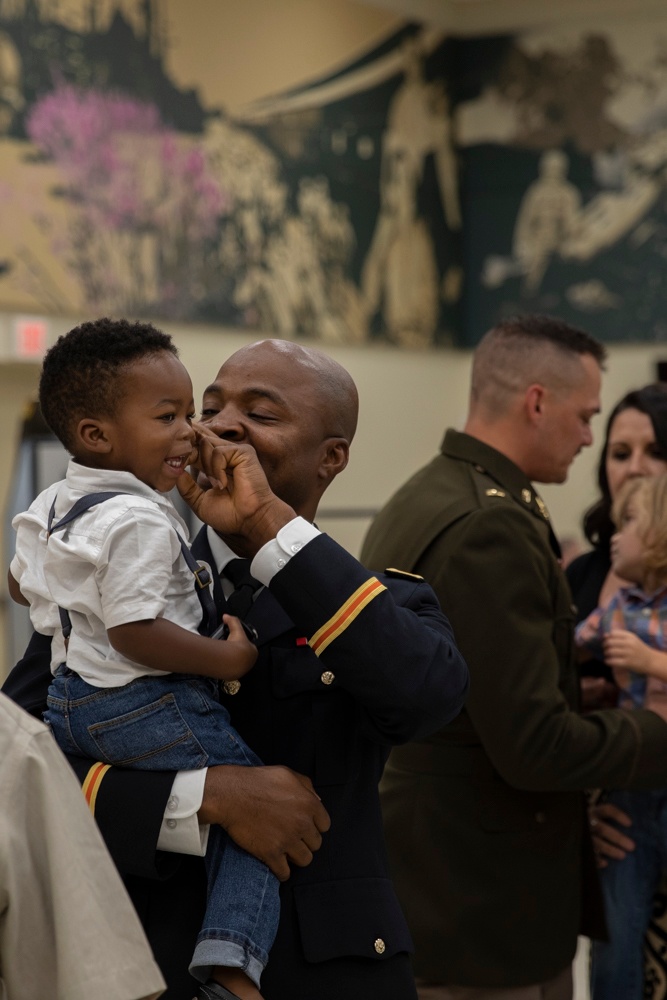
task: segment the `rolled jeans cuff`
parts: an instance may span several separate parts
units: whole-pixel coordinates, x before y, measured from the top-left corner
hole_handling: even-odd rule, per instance
[[[265,965],[247,951],[242,945],[229,941],[208,939],[199,942],[196,946],[189,970],[190,974],[201,983],[205,983],[212,977],[213,969],[217,967],[241,968],[259,989],[261,975]]]

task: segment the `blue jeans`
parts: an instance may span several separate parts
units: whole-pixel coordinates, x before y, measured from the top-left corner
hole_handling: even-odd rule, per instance
[[[227,711],[217,699],[217,683],[207,678],[178,674],[161,677],[142,677],[122,687],[102,688],[90,686],[64,664],[58,668],[50,687],[44,717],[64,753],[81,756],[122,767],[150,770],[187,770],[222,764],[253,766],[262,764],[232,728]],[[277,930],[279,914],[278,881],[265,865],[236,845],[217,824],[211,826],[206,857],[208,884],[207,909],[190,968],[191,974],[204,983],[215,966],[242,968],[257,986]]]
[[[635,842],[636,848],[622,860],[610,860],[608,866],[600,871],[609,935],[609,942],[593,942],[591,953],[591,1000],[644,1000],[644,939],[651,918],[653,898],[667,864],[667,790],[649,791],[612,791],[606,798],[628,814],[633,822],[628,834]]]

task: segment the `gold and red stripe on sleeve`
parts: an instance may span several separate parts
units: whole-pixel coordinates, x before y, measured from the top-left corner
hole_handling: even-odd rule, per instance
[[[82,790],[92,814],[95,815],[95,809],[96,799],[103,779],[111,765],[98,762],[91,766],[82,785]]]
[[[326,649],[328,645],[342,633],[356,618],[365,607],[386,588],[378,579],[373,577],[362,584],[348,599],[342,606],[309,640],[309,645],[318,656]]]

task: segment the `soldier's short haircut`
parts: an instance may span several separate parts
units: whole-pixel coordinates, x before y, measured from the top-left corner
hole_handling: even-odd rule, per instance
[[[472,372],[471,401],[473,405],[483,403],[489,412],[500,414],[505,411],[511,399],[534,383],[540,383],[556,391],[570,391],[584,375],[577,361],[584,355],[592,356],[601,368],[606,358],[606,348],[588,333],[550,316],[532,314],[503,320],[486,333],[475,351]]]
[[[45,355],[39,385],[39,403],[45,421],[69,452],[73,451],[76,428],[80,420],[86,417],[112,417],[124,394],[123,377],[129,365],[147,356],[163,351],[168,351],[176,356],[178,352],[170,337],[149,323],[102,318],[95,321],[81,324],[59,339]]]

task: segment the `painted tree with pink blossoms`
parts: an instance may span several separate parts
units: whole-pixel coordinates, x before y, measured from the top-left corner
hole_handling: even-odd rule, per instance
[[[26,124],[28,135],[40,152],[55,162],[63,179],[61,194],[70,203],[65,248],[68,264],[82,285],[87,305],[98,311],[185,317],[197,312],[197,304],[214,294],[219,270],[218,244],[221,222],[230,209],[230,199],[208,167],[204,150],[193,140],[165,126],[155,106],[126,96],[94,90],[83,90],[61,83],[33,106]]]

